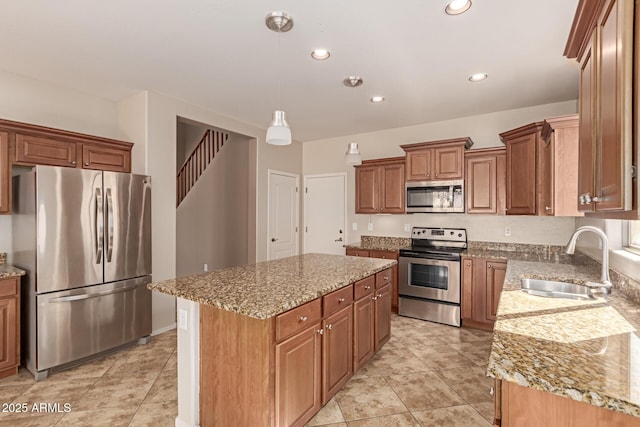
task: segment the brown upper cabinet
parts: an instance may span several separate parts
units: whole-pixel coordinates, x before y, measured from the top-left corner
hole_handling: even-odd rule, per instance
[[[11,192],[10,179],[12,166],[27,166],[46,165],[123,172],[131,172],[131,155],[132,143],[29,124],[0,119],[0,214],[7,214],[11,212]]]
[[[638,46],[638,34],[634,34],[634,0],[580,0],[574,19],[564,54],[569,58],[576,58],[580,64],[579,105],[579,169],[577,202],[582,212],[611,212],[615,213],[634,210],[637,204],[634,197],[633,162],[634,153],[633,120],[638,111],[634,99],[634,67],[634,43]]]
[[[579,122],[578,115],[568,115],[545,120],[543,126],[541,134],[542,141],[540,155],[540,166],[541,172],[539,197],[540,205],[540,214],[548,216],[582,216],[575,198],[578,193],[578,151],[579,137],[578,126]]]
[[[506,193],[505,189],[506,159],[506,147],[470,150],[465,152],[465,178],[466,212],[470,214],[495,214],[504,215]]]
[[[499,134],[506,147],[506,214],[511,215],[537,215],[537,170],[536,163],[542,122],[534,123]]]
[[[473,141],[469,137],[461,138],[420,143],[415,144],[403,145],[401,147],[406,153],[406,181],[424,181],[464,179],[464,150],[469,148],[473,145]]]
[[[356,181],[356,213],[372,214],[377,213],[405,213],[405,190],[404,186],[405,168],[405,157],[397,157],[363,161],[361,165],[355,167]]]

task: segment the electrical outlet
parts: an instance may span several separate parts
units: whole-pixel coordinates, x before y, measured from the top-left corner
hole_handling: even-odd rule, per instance
[[[179,328],[186,331],[188,328],[188,315],[187,311],[183,309],[179,309],[178,312],[179,313],[178,318],[178,324]]]
[[[204,270],[204,272],[208,272],[208,265],[209,264],[205,263],[203,268]]]
[[[508,227],[508,226],[504,228],[504,235],[507,236],[511,236],[511,227]]]
[[[358,229],[358,224],[357,222],[353,222],[352,225],[352,229],[353,231],[357,231]]]
[[[371,222],[369,222],[367,227],[368,231],[373,231],[374,229],[373,223]]]
[[[404,231],[406,232],[410,232],[411,230],[411,224],[404,224]]]

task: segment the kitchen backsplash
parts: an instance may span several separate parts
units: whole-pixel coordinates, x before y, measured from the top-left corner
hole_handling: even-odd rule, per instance
[[[6,262],[7,257],[7,253],[0,253],[0,264],[5,264]]]

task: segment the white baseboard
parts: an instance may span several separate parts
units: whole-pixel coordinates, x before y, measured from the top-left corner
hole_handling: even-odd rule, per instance
[[[173,323],[173,324],[167,326],[156,330],[152,331],[151,335],[154,336],[177,328],[177,323]]]
[[[199,425],[195,425],[195,426],[188,423],[179,418],[179,416],[178,415],[175,419],[175,427],[199,427]]]

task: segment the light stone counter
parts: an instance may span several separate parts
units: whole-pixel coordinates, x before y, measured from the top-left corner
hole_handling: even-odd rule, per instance
[[[27,274],[24,270],[6,264],[6,253],[0,253],[0,279],[8,278],[13,277],[17,277]]]
[[[489,376],[627,414],[640,418],[640,336],[637,330],[640,326],[640,305],[614,287],[612,295],[586,301],[537,297],[520,292],[520,278],[527,277],[566,281],[581,284],[599,279],[600,271],[597,265],[560,264],[509,260],[507,269],[504,288],[500,299],[487,372]]]
[[[390,267],[397,262],[392,260],[321,254],[307,254],[287,258],[219,270],[150,284],[149,289],[204,304],[212,305],[221,309],[260,319],[266,319],[286,311]]]

